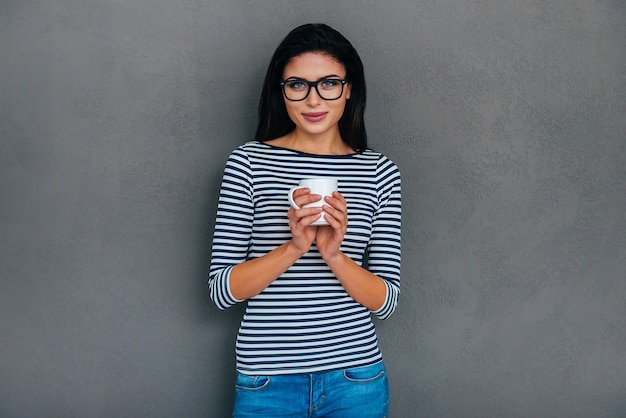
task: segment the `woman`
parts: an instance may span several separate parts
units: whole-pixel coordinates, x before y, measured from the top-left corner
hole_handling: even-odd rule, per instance
[[[260,120],[255,139],[235,149],[226,163],[218,205],[209,278],[210,296],[221,310],[245,299],[249,302],[238,333],[236,346],[237,376],[234,417],[382,417],[388,414],[388,383],[371,316],[386,320],[394,311],[399,293],[401,192],[399,169],[387,157],[368,148],[363,118],[366,90],[362,62],[352,45],[338,32],[323,24],[306,24],[291,31],[275,51],[266,74],[259,107]],[[286,193],[302,179],[310,177],[337,177],[339,190],[325,200],[323,209],[302,207],[322,198],[304,187],[292,194],[300,210],[289,206]],[[310,225],[322,216],[329,222],[325,227]]]

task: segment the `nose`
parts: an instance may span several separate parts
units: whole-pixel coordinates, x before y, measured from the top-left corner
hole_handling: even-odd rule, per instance
[[[315,106],[319,104],[323,99],[320,97],[318,92],[316,86],[311,86],[309,93],[306,99],[306,103],[311,106]]]

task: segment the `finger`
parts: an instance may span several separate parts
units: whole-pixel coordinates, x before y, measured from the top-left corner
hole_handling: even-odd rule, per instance
[[[334,235],[341,241],[345,235],[347,231],[347,227],[344,222],[328,214],[325,214],[324,217],[328,224],[328,227],[332,229]]]
[[[300,196],[310,193],[310,189],[305,187],[301,188],[297,188],[299,189],[294,190],[293,195],[294,198]]]
[[[325,219],[327,219],[333,228],[346,224],[346,218],[343,212],[329,206],[323,206],[323,210],[325,214]]]
[[[290,206],[288,210],[288,219],[291,221],[289,222],[293,221],[297,222],[296,209]]]
[[[301,208],[297,209],[292,206],[289,207],[288,212],[288,218],[293,218],[297,219],[317,213],[321,211],[323,207],[319,206],[309,207],[303,207],[308,203],[312,202],[305,201],[302,205],[298,202],[297,202]],[[309,196],[311,195],[306,195]]]
[[[333,191],[332,196],[326,196],[325,199],[328,202],[337,202],[342,205],[346,207],[347,203],[344,197],[338,192],[334,192]]]
[[[318,194],[312,194],[309,188],[304,187],[296,189],[293,193],[292,197],[294,201],[300,208],[311,203],[320,201],[322,198],[322,196]]]
[[[326,197],[325,199],[325,203],[334,209],[342,213],[347,213],[347,207],[345,201],[332,197]]]
[[[320,215],[322,211],[322,206],[317,206],[319,207],[312,207],[295,210],[295,217],[299,219],[301,219],[307,217]]]
[[[288,214],[290,228],[293,232],[296,229],[303,229],[319,219],[320,219],[322,212],[322,207],[313,207],[311,208],[306,208],[298,209],[290,208]]]
[[[321,200],[322,196],[318,194],[312,194],[308,193],[294,198],[294,200],[302,209],[302,207],[311,203],[317,202]]]
[[[336,230],[341,227],[341,223],[331,215],[327,212],[326,211],[323,215],[324,219],[327,221],[329,226],[335,230]]]
[[[312,226],[311,224],[321,218],[322,214],[321,211],[321,207],[319,213],[304,217],[300,220],[300,222],[303,226],[307,227]]]
[[[341,193],[337,191],[333,191],[332,196],[333,197],[343,202],[344,203],[346,202],[345,199]]]

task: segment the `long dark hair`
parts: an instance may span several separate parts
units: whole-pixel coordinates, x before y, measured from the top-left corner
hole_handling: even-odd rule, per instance
[[[292,131],[296,127],[288,115],[284,102],[282,90],[280,86],[284,68],[291,59],[305,52],[318,52],[326,54],[334,58],[346,68],[346,80],[351,84],[351,95],[347,103],[343,114],[338,123],[341,137],[346,144],[356,151],[365,149],[367,145],[367,137],[363,118],[366,104],[366,88],[363,64],[357,52],[348,40],[336,30],[324,24],[306,24],[296,28],[289,33],[276,49],[267,70],[258,108],[259,122],[255,138],[260,141],[265,141],[283,136]]]

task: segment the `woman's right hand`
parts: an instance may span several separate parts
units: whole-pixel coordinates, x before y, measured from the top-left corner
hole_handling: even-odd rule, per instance
[[[299,188],[293,192],[293,200],[302,209],[297,209],[290,207],[288,213],[289,225],[292,235],[292,244],[297,250],[303,254],[308,252],[316,236],[317,227],[310,225],[321,217],[322,207],[305,208],[304,205],[321,200],[321,195],[311,194],[309,188]]]

